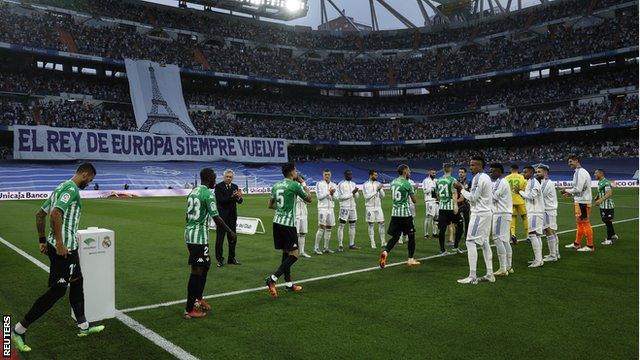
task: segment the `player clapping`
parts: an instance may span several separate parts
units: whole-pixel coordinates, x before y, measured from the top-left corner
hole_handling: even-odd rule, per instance
[[[492,235],[496,248],[499,260],[500,267],[498,271],[494,272],[494,276],[507,276],[514,271],[512,267],[512,250],[510,242],[510,228],[513,208],[511,190],[509,183],[503,178],[504,168],[502,164],[493,162],[490,166],[490,176],[493,181],[492,192],[493,196]]]
[[[354,250],[358,249],[355,243],[357,214],[356,209],[356,204],[355,200],[358,196],[359,190],[356,185],[352,180],[353,177],[351,169],[344,172],[344,180],[340,181],[337,187],[337,196],[340,203],[339,217],[338,240],[339,243],[338,252],[344,251],[343,241],[344,231],[344,227],[347,222],[349,223],[349,228],[348,232],[349,238],[349,249]]]
[[[534,259],[528,267],[532,268],[544,266],[542,255],[542,244],[541,237],[544,223],[543,219],[544,213],[544,202],[540,184],[535,177],[533,166],[525,166],[523,170],[523,175],[527,182],[525,189],[518,192],[524,198],[526,207],[528,224],[528,237],[530,240],[534,254]]]
[[[381,241],[381,245],[383,248],[386,244],[385,240],[384,215],[381,204],[381,200],[385,195],[385,194],[382,184],[377,180],[378,176],[378,171],[371,169],[369,172],[369,180],[363,184],[363,191],[365,202],[366,221],[368,225],[368,232],[371,248],[376,249],[374,227],[377,222],[378,226],[378,230]]]
[[[557,223],[557,211],[558,205],[556,188],[554,182],[549,179],[549,174],[550,170],[548,166],[540,163],[536,168],[536,176],[541,185],[541,190],[544,204],[543,231],[546,236],[549,249],[549,254],[543,258],[543,262],[553,262],[560,259],[558,240],[556,233],[558,228]]]

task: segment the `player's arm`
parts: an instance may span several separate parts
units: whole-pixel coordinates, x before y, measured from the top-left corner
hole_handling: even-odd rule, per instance
[[[522,197],[529,200],[534,199],[538,196],[540,192],[540,188],[535,186],[530,186],[532,187],[526,187],[528,188],[524,191],[521,190],[519,193]],[[532,180],[535,181],[537,180]]]
[[[316,185],[316,192],[317,200],[319,201],[323,200],[329,196],[328,187],[328,185],[321,184],[323,183],[319,181]]]
[[[410,194],[409,196],[413,204],[416,204],[417,202],[415,195],[416,194]]]
[[[63,241],[62,230],[63,214],[63,210],[56,206],[51,213],[51,223],[53,235],[54,235],[56,252],[57,255],[66,257],[68,250]]]
[[[370,187],[366,182],[363,186],[363,195],[365,199],[367,201],[375,197],[378,193],[371,183]]]
[[[344,191],[345,189],[343,188],[347,186],[347,184],[343,182],[338,186],[337,193],[338,191],[338,199],[341,201],[347,200],[352,198],[354,194],[352,192],[348,191]]]
[[[269,198],[268,203],[268,208],[271,209],[275,209],[275,202],[273,198]]]
[[[305,203],[311,203],[312,201],[311,195],[307,188],[298,183],[295,191],[297,196],[301,198]]]
[[[39,239],[39,249],[42,254],[47,254],[47,246],[46,241],[45,230],[46,224],[45,226],[46,218],[47,214],[50,209],[51,205],[51,198],[48,198],[38,210],[35,215],[36,221],[36,227]]]
[[[596,205],[599,205],[608,199],[612,197],[613,194],[611,185],[607,185],[605,188],[605,194],[601,197],[597,196],[599,197],[596,199]]]

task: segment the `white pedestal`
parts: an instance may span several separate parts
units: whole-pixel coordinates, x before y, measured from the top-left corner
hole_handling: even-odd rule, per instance
[[[83,230],[78,230],[77,235],[79,258],[80,265],[84,280],[83,284],[85,304],[85,314],[87,321],[92,322],[115,317],[115,235],[112,230],[93,227]]]

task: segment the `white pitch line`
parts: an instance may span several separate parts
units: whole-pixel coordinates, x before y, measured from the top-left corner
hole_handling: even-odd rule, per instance
[[[304,279],[302,280],[296,281],[296,283],[305,283],[340,277],[360,273],[378,270],[380,270],[379,265],[371,267],[322,276]],[[176,305],[185,303],[186,299],[172,301],[123,309],[121,312],[126,313]],[[204,296],[205,299],[219,298],[224,297],[265,290],[267,286],[256,287],[228,292]],[[456,255],[455,253],[449,253],[442,255],[438,254],[420,258],[418,260],[423,261],[441,257]],[[631,218],[612,222],[614,223],[621,223],[639,220],[638,216],[635,218]],[[392,267],[406,264],[406,260],[401,262],[391,263],[386,265],[386,267]],[[559,235],[576,231],[576,229],[571,229],[556,232]],[[605,226],[605,224],[598,224],[596,225],[592,225],[593,228]],[[278,287],[283,287],[285,284],[279,284]],[[519,242],[528,240],[526,239],[520,239]]]
[[[198,360],[198,358],[156,333],[120,311],[116,309],[116,318],[124,324],[141,335],[172,355],[179,359]],[[0,242],[2,243],[40,268],[48,273],[49,273],[49,267],[40,261],[6,240],[0,237]]]

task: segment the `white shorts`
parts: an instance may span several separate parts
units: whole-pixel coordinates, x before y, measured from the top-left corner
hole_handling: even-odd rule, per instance
[[[426,214],[427,216],[436,217],[438,214],[439,210],[439,206],[437,202],[435,201],[427,201],[429,202],[425,202],[426,210]]]
[[[366,222],[369,223],[380,223],[384,222],[384,213],[381,207],[373,207],[371,208],[366,208]]]
[[[356,209],[349,209],[341,208],[339,211],[339,219],[346,222],[347,221],[354,222],[357,220],[357,216]]]
[[[300,234],[304,234],[308,233],[308,220],[306,216],[304,217],[297,217],[296,219],[296,223],[297,233]]]
[[[510,242],[510,229],[512,218],[511,214],[494,214],[492,218],[492,237],[495,241],[500,240],[504,242]]]
[[[491,232],[492,220],[492,216],[491,212],[477,214],[473,212],[470,216],[469,227],[466,238],[467,241],[473,241],[479,245],[483,245],[486,241],[488,243]]]
[[[544,220],[544,229],[553,229],[551,230],[557,231],[558,228],[557,223],[557,211],[545,211]]]
[[[544,216],[541,214],[535,214],[527,213],[528,227],[529,227],[528,232],[529,233],[536,233],[536,234],[540,235],[544,232],[542,232],[544,224]]]
[[[335,215],[333,211],[334,210],[320,209],[318,211],[318,222],[320,225],[327,226],[335,226]]]

